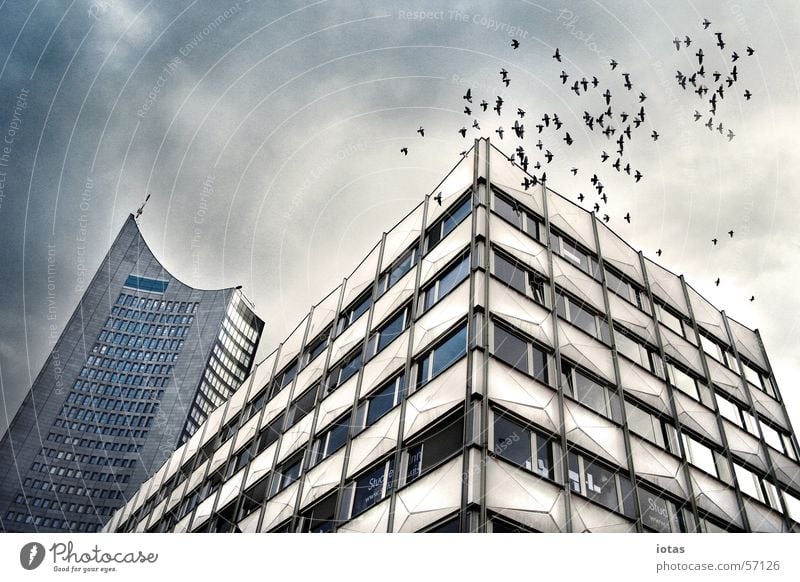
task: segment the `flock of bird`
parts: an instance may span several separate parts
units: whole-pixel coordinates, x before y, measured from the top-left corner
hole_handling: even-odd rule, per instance
[[[610,70],[622,84],[614,92],[622,91],[623,97],[615,96],[608,85],[596,77],[572,76],[564,69],[558,76],[562,85],[581,98],[599,93],[602,100],[597,108],[587,106],[581,119],[590,132],[597,132],[611,142],[610,153],[603,149],[600,154],[600,164],[606,164],[617,172],[631,176],[635,184],[645,178],[640,169],[633,168],[625,156],[631,143],[644,127],[647,116],[645,108],[646,94],[634,86],[630,73],[622,71],[616,72],[620,64],[612,58],[609,63]],[[525,171],[520,186],[525,190],[546,182],[547,178],[545,168],[556,156],[542,140],[562,140],[568,147],[573,145],[574,139],[557,113],[546,112],[539,118],[527,118],[529,138],[532,133],[536,137],[535,151],[524,146],[526,111],[516,106],[514,123],[507,131],[499,124],[494,130],[501,141],[510,131],[519,142],[507,161]],[[703,62],[705,55],[701,46],[696,53],[699,68],[686,75],[679,70],[676,77],[683,90],[690,84],[700,99],[712,94],[708,100],[710,116],[704,126],[724,134],[726,126],[716,118],[718,104],[725,96],[725,90],[731,88],[738,80],[738,72],[735,63],[729,71],[708,73],[718,85],[713,91],[703,83],[707,75]],[[456,131],[465,140],[470,129],[481,131],[481,122],[476,115],[489,114],[489,108],[500,117],[505,108],[513,110],[500,95],[478,99],[469,87],[462,97],[464,106],[463,113],[469,121]],[[597,200],[589,203],[596,214],[601,215],[601,203],[606,206],[609,194],[597,173],[592,173],[588,180],[595,192]],[[676,37],[673,42],[679,51],[692,45],[692,39],[687,35],[683,40]],[[499,72],[501,84],[508,89],[512,80],[508,71],[503,67]],[[717,39],[717,47],[722,51],[726,46],[721,33],[714,33]],[[649,126],[649,140],[658,141],[660,134]],[[562,64],[562,53],[557,47],[551,59]],[[586,200],[586,195],[582,191],[576,196],[582,205]],[[733,64],[741,57],[734,50],[730,55]],[[512,38],[511,47],[516,51],[520,46],[519,41]],[[736,134],[727,127],[727,137],[730,142]],[[748,46],[744,51],[747,56],[752,56],[755,50]],[[420,137],[425,137],[425,129],[421,126],[416,130]],[[602,212],[602,220],[608,224],[612,217]],[[695,122],[705,116],[696,110],[694,114]],[[579,168],[573,166],[570,170],[574,177],[580,172]],[[621,218],[631,224],[630,211]],[[748,101],[753,94],[745,89],[744,96]],[[707,31],[711,23],[705,19],[702,24]],[[716,247],[720,241],[716,236],[710,241]],[[401,153],[408,156],[408,147],[401,147]],[[441,205],[441,193],[433,198]],[[727,234],[732,239],[735,232],[731,229]],[[717,287],[722,280],[718,277],[714,282]],[[655,253],[660,257],[663,251],[659,248]],[[462,151],[461,155],[466,156],[468,151]]]

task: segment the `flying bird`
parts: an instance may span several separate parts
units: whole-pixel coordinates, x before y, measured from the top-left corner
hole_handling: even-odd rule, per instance
[[[704,19],[702,23],[704,29],[708,29],[711,23],[709,20],[705,19]]]
[[[520,44],[518,40],[514,39],[512,39],[511,43],[512,49],[516,50],[517,49],[519,48]]]
[[[717,278],[714,285],[719,286],[720,282],[720,278]]]
[[[718,46],[720,50],[724,50],[725,44],[722,38],[722,33],[720,32],[716,32],[718,33],[714,33],[717,38],[717,46]]]
[[[702,114],[700,114],[696,109],[694,115],[694,120],[695,122],[702,118]]]
[[[404,147],[400,149],[401,153],[402,153],[407,156],[408,154],[408,148]]]
[[[561,56],[558,48],[556,48],[554,55],[551,57],[553,58],[559,62],[561,62]]]
[[[503,139],[504,131],[502,127],[503,126],[499,127],[495,130],[496,132],[499,136],[501,140]]]
[[[662,250],[660,249],[659,248],[656,252],[657,256],[659,256],[659,258],[662,254]]]
[[[699,64],[702,65],[703,61],[703,57],[704,55],[701,47],[696,54],[695,52],[695,56],[697,56]]]
[[[519,108],[517,110],[517,115],[521,118],[523,118],[524,117],[526,113],[523,109]]]
[[[627,214],[623,217],[626,222],[630,223],[631,219],[630,217],[630,213],[625,213]]]
[[[604,162],[608,160],[610,156],[604,151],[603,151],[601,155],[601,162]]]
[[[752,96],[751,92],[749,90],[745,90],[744,96],[746,100],[750,100],[750,99]]]
[[[484,112],[487,111],[488,106],[488,102],[487,102],[484,100],[482,100],[480,104],[480,106],[483,110]]]
[[[747,48],[746,46],[746,51],[748,56],[752,56],[754,54],[755,50],[748,46]]]
[[[468,88],[468,89],[464,96],[463,97],[467,102],[472,103],[472,99],[471,88]]]
[[[435,197],[434,195],[434,201],[435,199],[440,207],[442,204],[442,194],[440,191]]]
[[[712,241],[713,245],[717,246],[718,240],[717,238],[713,238]]]
[[[728,140],[731,141],[734,137],[735,135],[733,131],[729,129],[727,135]]]
[[[753,302],[755,298],[755,297],[751,295],[750,299],[748,300],[751,302]]]
[[[634,175],[635,179],[635,182],[639,182],[642,178],[643,176],[639,170],[636,170]]]
[[[467,106],[465,106],[464,111],[464,112],[466,115],[470,115],[472,114],[471,109]]]
[[[646,95],[642,92],[641,91],[639,98],[639,103],[643,103],[646,99]]]
[[[566,72],[562,70],[561,74],[559,76],[562,81],[562,84],[565,84],[569,76]]]
[[[467,130],[466,127],[463,127],[457,132],[461,134],[462,138],[465,138]]]
[[[734,51],[731,55],[732,62],[736,62],[739,58],[739,54]]]
[[[733,238],[734,232],[735,231],[731,230],[727,232],[731,238]]]
[[[681,40],[676,36],[674,40],[673,41],[674,46],[675,44],[676,50],[679,50],[681,45]]]
[[[417,131],[417,133],[419,133],[423,138],[424,136],[424,129],[421,125]]]
[[[563,138],[567,145],[570,146],[573,144],[573,140],[568,132],[567,131],[564,138]]]
[[[572,175],[577,175],[578,171],[578,168],[574,167],[569,170],[574,174]]]
[[[691,40],[689,36],[685,36],[684,42],[686,47],[689,47],[691,43]]]
[[[578,198],[580,202],[583,202],[585,198],[585,197],[583,193],[579,193]]]
[[[610,62],[611,69],[614,70],[618,65],[618,63],[614,60],[612,59]]]
[[[603,220],[606,224],[607,223],[610,221],[610,218],[608,214],[604,214],[603,216]]]
[[[632,89],[632,85],[629,78],[629,73],[623,73],[623,76],[625,80],[624,87],[625,85],[626,89],[630,90]]]
[[[651,134],[653,141],[657,141],[659,137],[659,135],[654,129]]]

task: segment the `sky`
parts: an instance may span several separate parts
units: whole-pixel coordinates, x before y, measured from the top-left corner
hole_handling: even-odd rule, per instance
[[[800,424],[800,397],[793,384],[799,376],[800,236],[796,227],[800,177],[798,75],[800,5],[793,2],[698,2],[364,1],[320,0],[315,2],[74,0],[67,2],[0,0],[0,431],[7,426],[123,222],[151,194],[139,224],[156,255],[173,275],[196,288],[241,286],[267,324],[259,353],[266,356],[297,324],[310,307],[340,283],[387,230],[436,186],[476,137],[485,136],[510,153],[517,144],[509,130],[518,107],[528,112],[526,146],[533,151],[535,118],[557,112],[576,143],[553,142],[554,162],[547,166],[549,186],[572,199],[585,191],[587,209],[597,200],[587,177],[597,171],[608,193],[609,226],[648,257],[677,273],[730,317],[760,331],[792,419]],[[583,124],[584,110],[602,111],[604,87],[614,92],[614,108],[637,111],[639,92],[646,93],[647,118],[627,147],[626,159],[645,176],[639,183],[599,162],[599,153],[617,145]],[[709,113],[708,100],[678,86],[675,74],[697,70],[696,48],[704,48],[706,75],[737,65],[738,79],[719,102],[712,131],[703,127]],[[471,87],[481,130],[472,129],[462,96]],[[503,115],[477,111],[477,99],[505,99]],[[577,96],[570,88],[573,80],[598,77],[599,86]],[[675,49],[672,40],[689,35],[692,44]],[[633,90],[623,87],[622,72],[629,73]],[[715,32],[722,32],[725,49],[717,48]],[[502,85],[500,69],[508,70],[509,86]],[[494,130],[506,127],[503,141]],[[466,124],[466,139],[456,132]]]

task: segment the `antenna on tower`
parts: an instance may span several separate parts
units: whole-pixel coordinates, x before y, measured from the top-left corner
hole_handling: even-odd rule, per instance
[[[135,214],[135,220],[138,220],[141,215],[142,215],[144,208],[148,201],[151,195],[149,192],[141,205],[137,210]]]

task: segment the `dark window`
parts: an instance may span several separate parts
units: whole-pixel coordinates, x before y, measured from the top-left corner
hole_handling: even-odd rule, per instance
[[[470,269],[469,254],[467,253],[456,262],[444,270],[431,282],[427,284],[422,293],[424,298],[423,305],[423,309],[427,310],[449,293],[460,283],[468,277]]]
[[[256,454],[260,453],[277,440],[282,431],[283,420],[284,418],[283,414],[282,413],[261,430],[258,436],[257,441]]]
[[[300,514],[301,520],[300,531],[310,533],[329,533],[334,531],[335,527],[335,520],[336,494],[333,494],[314,505]]]
[[[129,275],[124,285],[126,287],[133,288],[152,293],[164,293],[170,281],[152,279],[133,275]]]
[[[625,402],[626,416],[629,429],[634,433],[642,437],[666,450],[674,453],[680,455],[676,430],[669,422],[645,410],[640,406],[627,400]]]
[[[425,353],[417,362],[417,387],[420,387],[431,380],[457,360],[466,355],[467,339],[467,326],[464,324],[436,346]]]
[[[297,480],[301,474],[303,455],[301,451],[285,461],[277,468],[272,481],[271,493],[274,494],[284,489]]]
[[[416,265],[417,259],[417,248],[415,246],[408,250],[389,267],[383,274],[380,279],[378,288],[379,294],[383,294],[389,289]]]
[[[246,490],[242,496],[242,500],[239,512],[238,520],[242,519],[260,507],[266,498],[269,477],[265,477]]]
[[[403,399],[404,379],[403,373],[391,379],[365,399],[361,404],[358,409],[356,426],[362,429],[371,426],[397,405]]]
[[[273,388],[270,397],[275,395],[285,387],[292,382],[297,373],[297,362],[295,361],[275,376],[276,381],[273,384]]]
[[[337,326],[337,335],[342,333],[346,329],[362,315],[368,311],[372,303],[372,289],[370,288],[356,299],[348,308],[343,310],[339,318]]]
[[[368,357],[371,357],[380,352],[390,343],[402,334],[404,330],[408,328],[410,317],[410,307],[406,306],[385,322],[374,332],[370,338],[368,348]]]
[[[455,204],[447,210],[441,218],[428,229],[426,237],[426,252],[431,250],[459,224],[463,220],[470,214],[471,208],[471,197],[467,196],[460,202]]]
[[[361,365],[362,349],[360,345],[330,370],[327,377],[325,395],[329,394],[350,378],[357,373]]]
[[[350,413],[335,422],[313,442],[311,451],[310,462],[310,466],[314,466],[344,446],[346,442],[350,425]]]
[[[579,454],[573,451],[568,452],[568,462],[570,487],[572,491],[593,500],[614,511],[621,512],[631,517],[635,516],[631,482],[628,478],[617,471],[609,468],[595,460]]]
[[[350,484],[347,493],[350,497],[350,507],[343,503],[342,510],[347,517],[357,515],[381,501],[391,490],[394,477],[394,465],[393,458],[380,464]]]
[[[526,291],[526,279],[527,271],[520,265],[514,261],[508,260],[502,254],[495,253],[494,274],[509,286],[524,294]]]
[[[493,430],[494,428],[493,450],[498,456],[547,478],[553,479],[553,453],[551,439],[537,432],[527,428],[495,411]]]
[[[320,354],[324,351],[328,344],[330,333],[330,327],[318,335],[313,341],[308,344],[304,353],[303,361],[303,365],[306,365],[315,359]]]
[[[546,353],[525,339],[501,325],[496,323],[493,327],[493,355],[515,368],[525,373],[533,375],[538,381],[547,382]]]
[[[595,314],[590,307],[588,308],[582,303],[560,292],[557,295],[557,314],[588,334],[610,345],[611,342],[609,328],[605,320],[600,316]]]
[[[408,462],[406,478],[407,484],[454,453],[461,450],[463,442],[463,433],[464,425],[463,413],[459,412],[455,418],[450,418],[435,426],[415,444],[408,448]]]
[[[316,395],[318,388],[318,383],[296,399],[290,406],[287,413],[287,426],[292,426],[298,422],[314,409]]]
[[[573,365],[562,360],[562,382],[565,392],[583,405],[617,422],[622,422],[621,406],[616,390],[594,379]]]
[[[523,207],[515,200],[498,195],[495,191],[493,198],[494,198],[494,212],[516,227],[518,229],[522,230],[532,237],[541,241],[542,227],[541,221]]]

